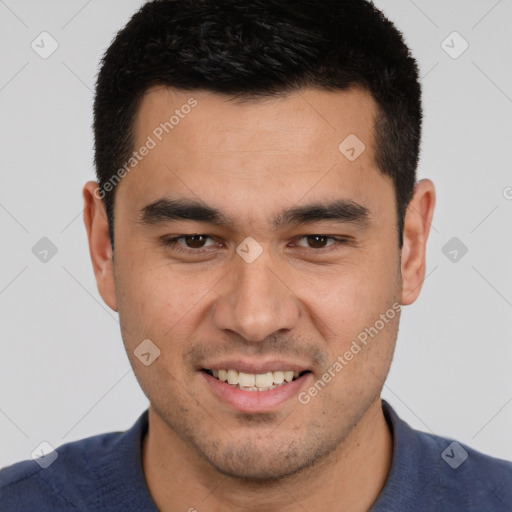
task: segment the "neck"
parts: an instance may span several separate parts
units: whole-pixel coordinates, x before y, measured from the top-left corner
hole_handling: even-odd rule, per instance
[[[286,512],[301,509],[319,511],[342,510],[348,512],[361,512],[369,510],[383,488],[391,466],[393,440],[383,413],[379,396],[372,404],[358,423],[334,451],[302,472],[286,478],[269,482],[252,482],[234,478],[220,474],[193,449],[167,427],[150,406],[149,413],[149,431],[143,442],[143,467],[150,494],[161,512],[180,510],[218,512],[228,510],[235,512],[277,511]]]

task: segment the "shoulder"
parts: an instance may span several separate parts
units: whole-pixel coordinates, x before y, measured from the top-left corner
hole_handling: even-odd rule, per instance
[[[389,405],[383,401],[383,409],[394,436],[393,462],[388,480],[385,486],[383,500],[392,498],[408,505],[416,502],[416,510],[431,510],[457,512],[462,511],[466,512],[488,510],[495,512],[510,512],[512,508],[512,462],[489,456],[453,439],[416,430],[403,421]]]
[[[0,470],[0,505],[9,505],[9,511],[26,510],[51,511],[82,509],[84,497],[87,496],[87,487],[99,478],[95,469],[102,464],[102,458],[106,458],[121,435],[119,432],[100,435],[65,444],[37,460],[26,460]]]
[[[426,460],[430,460],[432,467],[436,469],[436,483],[439,487],[439,492],[443,497],[445,503],[453,502],[453,506],[463,504],[462,510],[482,510],[485,504],[486,510],[501,511],[512,511],[512,462],[489,456],[453,439],[420,432],[418,432],[418,439],[426,456]]]

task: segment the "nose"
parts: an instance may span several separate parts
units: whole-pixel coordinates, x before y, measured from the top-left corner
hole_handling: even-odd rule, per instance
[[[297,324],[300,314],[299,300],[287,283],[282,270],[272,263],[272,259],[268,253],[264,251],[262,255],[252,263],[248,263],[241,258],[235,260],[233,269],[227,276],[218,292],[219,296],[214,305],[213,318],[216,328],[235,332],[249,342],[263,341],[269,336],[279,331],[290,330]]]

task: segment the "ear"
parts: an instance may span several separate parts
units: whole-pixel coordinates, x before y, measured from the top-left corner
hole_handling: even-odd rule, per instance
[[[435,207],[435,190],[433,182],[426,179],[420,181],[416,184],[413,197],[407,209],[404,221],[404,241],[401,254],[402,296],[401,301],[403,306],[411,304],[418,298],[425,277],[426,267],[426,246]]]
[[[90,255],[97,284],[98,290],[105,303],[113,310],[117,312],[117,304],[115,290],[113,259],[113,252],[109,235],[108,224],[105,207],[99,189],[98,183],[91,181],[86,183],[83,189],[84,207],[84,214],[83,216],[88,238]]]

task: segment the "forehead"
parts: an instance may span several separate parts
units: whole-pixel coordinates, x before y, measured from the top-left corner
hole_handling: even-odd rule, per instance
[[[290,206],[306,199],[317,200],[359,199],[360,204],[371,201],[371,196],[380,190],[393,195],[390,180],[381,174],[374,162],[374,126],[377,109],[375,102],[369,94],[359,89],[335,92],[305,89],[282,96],[238,101],[228,96],[205,91],[179,91],[160,86],[149,89],[141,101],[134,124],[135,151],[147,145],[152,147],[122,181],[118,193],[127,197],[130,203],[139,207],[165,196],[195,199],[249,221],[248,210],[252,221],[260,213],[268,218],[271,211],[279,211],[285,202]]]
[[[240,151],[239,142],[253,143],[248,149],[264,153],[297,150],[302,153],[310,149],[305,143],[318,147],[319,143],[332,144],[336,150],[341,136],[356,134],[370,146],[373,139],[373,130],[377,108],[375,101],[369,93],[358,88],[335,92],[315,89],[300,89],[286,94],[256,98],[235,97],[204,91],[184,91],[158,86],[147,90],[138,109],[134,125],[136,137],[140,138],[152,133],[158,139],[171,135],[178,151],[182,143],[219,154],[229,150]],[[209,138],[202,137],[206,132]]]

